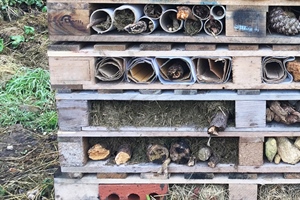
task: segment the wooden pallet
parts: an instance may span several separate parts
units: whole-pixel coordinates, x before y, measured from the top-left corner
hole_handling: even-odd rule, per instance
[[[90,28],[86,28],[90,21],[90,16],[93,11],[102,6],[107,7],[116,7],[121,4],[122,6],[122,1],[114,2],[99,2],[91,0],[86,2],[73,2],[54,0],[50,0],[47,5],[49,16],[48,14],[50,40],[55,41],[65,41],[69,40],[78,41],[92,41],[92,38],[99,38],[96,40],[109,41],[115,41],[113,40],[103,40],[103,37],[98,35]],[[236,37],[241,38],[246,37],[253,37],[257,39],[266,37],[267,33],[267,13],[269,8],[268,1],[261,1],[250,4],[243,1],[241,4],[224,1],[225,4],[220,3],[222,2],[207,1],[203,1],[202,4],[206,5],[226,5],[224,29],[224,35],[228,37]],[[177,4],[182,4],[183,2],[170,1],[153,2],[156,4],[173,4],[173,8],[176,9]],[[137,3],[143,5],[150,3],[148,2],[133,2],[125,2],[125,4],[135,4]],[[198,2],[194,3],[193,2],[186,2],[191,6],[200,4]],[[160,38],[163,39],[155,30],[151,35],[156,35]],[[182,29],[179,34],[187,39],[191,36],[184,36]],[[273,6],[283,4],[279,2],[271,2]],[[284,4],[286,7],[291,5],[290,1]],[[119,32],[115,32],[111,35],[119,36]],[[293,1],[292,6],[300,5],[294,1]],[[76,39],[72,36],[82,36]],[[259,40],[255,40],[255,43],[260,43]],[[167,36],[173,35],[165,32]],[[201,34],[205,34],[203,30]],[[136,42],[136,39],[132,40]],[[285,36],[280,36],[284,38]],[[181,42],[185,40],[180,40]]]
[[[160,184],[197,184],[195,185],[204,184],[224,184],[228,185],[229,195],[229,199],[239,199],[252,200],[257,199],[258,194],[260,185],[281,184],[299,184],[299,179],[286,179],[282,178],[282,175],[274,174],[266,174],[258,175],[258,179],[247,179],[243,180],[239,179],[229,179],[227,175],[220,174],[216,176],[212,179],[185,179],[183,175],[173,175],[168,179],[164,179],[156,180],[155,183]],[[97,200],[98,198],[98,191],[99,185],[103,185],[120,184],[120,182],[123,184],[148,184],[153,183],[153,179],[140,179],[140,177],[135,175],[131,175],[125,179],[97,179],[96,175],[92,174],[83,176],[81,179],[73,179],[67,178],[62,174],[57,174],[54,180],[54,184],[56,195],[56,199],[78,199],[82,200],[86,199]],[[74,191],[71,193],[66,191]]]
[[[219,47],[212,51],[190,51],[182,50],[186,47],[180,45],[171,50],[153,51],[154,50],[141,51],[139,46],[133,45],[124,51],[116,50],[95,50],[93,46],[87,46],[80,49],[71,44],[71,47],[65,48],[74,48],[78,50],[72,50],[66,49],[62,51],[52,50],[48,51],[52,87],[58,89],[85,90],[135,90],[144,89],[153,90],[157,89],[168,90],[180,90],[184,89],[193,90],[216,90],[220,89],[255,90],[273,90],[271,89],[287,90],[300,89],[300,83],[298,82],[271,84],[267,84],[262,81],[262,59],[266,56],[284,56],[288,57],[292,55],[296,57],[300,56],[299,51],[295,49],[286,51],[279,50],[275,50],[265,47],[256,51],[250,50],[229,50],[228,47]],[[180,57],[185,56],[190,58],[197,57],[221,57],[226,56],[232,58],[232,70],[231,75],[232,79],[225,83],[216,84],[210,83],[202,83],[196,82],[193,84],[161,84],[158,80],[150,84],[143,84],[129,83],[124,80],[120,82],[106,82],[100,81],[95,78],[95,67],[97,58],[106,57],[120,57],[124,58],[141,57],[157,57],[160,55],[175,57]],[[286,45],[282,48],[287,48]]]

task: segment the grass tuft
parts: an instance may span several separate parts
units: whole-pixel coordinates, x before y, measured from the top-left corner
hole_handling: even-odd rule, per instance
[[[23,67],[17,72],[11,80],[7,82],[5,89],[0,91],[0,112],[2,113],[0,117],[0,126],[4,127],[9,126],[15,124],[21,124],[25,127],[33,130],[46,131],[51,131],[56,129],[57,125],[57,115],[54,109],[54,104],[55,100],[53,91],[51,91],[51,86],[49,80],[49,71],[40,68],[32,69]]]

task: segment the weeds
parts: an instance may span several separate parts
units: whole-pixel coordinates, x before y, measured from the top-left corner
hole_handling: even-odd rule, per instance
[[[20,69],[11,80],[7,82],[6,86],[4,90],[0,91],[0,112],[2,113],[0,117],[0,126],[4,127],[19,123],[25,127],[31,129],[35,129],[41,131],[48,131],[56,129],[57,125],[57,115],[54,109],[54,95],[50,87],[49,76],[49,72],[40,68],[33,69],[25,68],[20,68]]]

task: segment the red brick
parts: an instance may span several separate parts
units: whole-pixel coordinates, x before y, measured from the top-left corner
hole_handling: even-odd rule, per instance
[[[167,194],[168,190],[168,185],[166,184],[113,184],[109,185],[99,185],[99,194],[100,200],[146,200],[146,195],[152,194],[161,195]],[[156,198],[159,200],[163,200],[163,196],[162,198]]]

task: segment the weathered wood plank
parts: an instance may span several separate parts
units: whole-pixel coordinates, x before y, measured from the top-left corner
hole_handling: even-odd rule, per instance
[[[229,50],[257,50],[259,49],[259,45],[255,45],[251,44],[253,45],[247,44],[229,44],[228,47]]]
[[[172,50],[172,43],[141,43],[140,46],[140,50],[143,51],[168,51]]]
[[[299,100],[300,90],[272,91],[261,91],[259,95],[238,95],[235,91],[229,90],[211,90],[205,92],[190,96],[191,95],[174,95],[173,91],[165,91],[158,95],[151,95],[141,94],[138,92],[127,91],[120,94],[105,94],[99,95],[99,92],[89,91],[85,91],[69,93],[64,94],[62,93],[56,95],[56,100],[125,100],[148,101],[164,100],[175,101],[185,100],[203,101],[209,100],[214,101],[257,101],[280,100]],[[161,88],[163,88],[163,85],[157,84]],[[141,83],[137,85],[141,87]],[[185,86],[187,88],[191,88],[186,86]],[[150,86],[150,84],[146,86]]]
[[[75,131],[80,130],[84,126],[88,126],[88,118],[89,114],[88,104],[87,100],[57,100],[56,103],[58,111],[58,123],[60,130],[71,131]]]
[[[207,163],[202,162],[198,162],[195,166],[191,167],[183,165],[172,163],[169,166],[169,173],[194,173],[198,172],[205,173],[254,173],[262,174],[269,173],[298,173],[300,164],[299,163],[295,165],[285,164],[282,163],[277,165],[273,163],[265,163],[260,166],[247,166],[232,164],[219,164],[214,168],[207,167]],[[88,161],[85,166],[81,166],[76,167],[70,166],[62,166],[62,172],[70,172],[93,173],[147,173],[156,173],[161,166],[157,164],[149,163],[142,163],[131,165],[107,165],[107,161]]]
[[[94,46],[94,50],[97,51],[106,51],[104,50],[113,51],[124,51],[130,46],[129,43],[102,43],[100,44],[95,44]]]
[[[77,89],[75,88],[79,85],[86,84],[95,84],[94,73],[94,65],[95,59],[93,58],[71,58],[63,57],[65,58],[53,57],[49,57],[49,62],[50,80],[52,87],[56,88],[63,87],[62,85],[66,85],[66,88],[73,89]],[[57,85],[56,87],[54,86]]]
[[[75,43],[69,42],[71,43],[63,42],[59,42],[57,43],[51,44],[48,46],[48,50],[57,51],[73,51],[77,52],[78,51],[86,45],[83,43]]]
[[[254,89],[255,84],[256,85],[262,85],[261,68],[261,57],[246,57],[249,62],[245,62],[245,58],[239,57],[234,57],[232,60],[232,69],[233,83],[236,84],[241,85],[247,89]]]
[[[123,179],[127,178],[128,174],[126,173],[97,173],[97,178],[100,179]]]
[[[188,51],[212,51],[216,50],[216,44],[198,44],[194,43],[196,44],[185,44],[185,50]]]
[[[90,4],[81,2],[75,3],[74,2],[64,3],[59,2],[57,3],[53,3],[47,2],[48,16],[48,27],[50,35],[86,35],[90,35],[90,30],[86,28],[89,23],[90,8]]]
[[[253,2],[253,0],[239,0],[235,1],[229,0],[217,0],[219,1],[213,0],[199,0],[201,1],[193,0],[183,0],[179,1],[173,0],[156,0],[151,3],[164,4],[188,4],[192,5],[194,4],[219,5],[243,5],[248,6],[246,5],[253,6],[253,5],[260,6],[267,6],[271,5],[276,6],[276,5],[287,6],[295,6],[300,5],[300,2],[297,0],[284,0],[286,1],[278,0],[260,0]],[[146,4],[150,2],[148,1],[134,0],[127,1],[121,0],[117,0],[111,1],[107,0],[105,1],[101,1],[101,3],[107,3],[112,4],[110,3],[120,4],[124,3],[129,4]],[[76,0],[75,2],[76,2],[100,3],[99,2],[98,0],[90,0],[86,1],[82,0]],[[61,0],[49,0],[49,2],[61,2]],[[64,0],[64,2],[74,2],[74,0]]]
[[[293,36],[292,41],[289,36],[281,35],[276,33],[268,34],[264,37],[230,37],[223,35],[218,35],[217,39],[204,33],[200,33],[194,36],[187,36],[182,33],[177,33],[169,34],[162,31],[157,30],[153,33],[148,35],[144,35],[140,36],[127,34],[123,33],[108,33],[100,35],[96,34],[93,34],[89,36],[75,36],[71,34],[67,35],[49,35],[51,41],[74,41],[97,42],[105,42],[109,41],[120,42],[150,42],[148,41],[157,42],[161,42],[182,43],[184,40],[184,43],[191,43],[214,44],[218,43],[237,44],[241,43],[248,44],[296,44],[296,45],[300,43],[300,35]]]
[[[289,44],[285,45],[277,45],[273,44],[272,47],[273,51],[300,51],[300,45],[293,45]]]
[[[258,127],[265,127],[266,125],[266,101],[236,101],[235,104],[236,105],[235,109],[235,120],[236,128]]]

